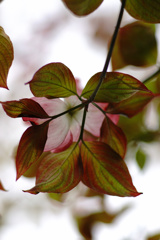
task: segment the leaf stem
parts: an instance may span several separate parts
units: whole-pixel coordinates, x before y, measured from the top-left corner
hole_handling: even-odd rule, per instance
[[[157,71],[151,75],[146,79],[142,81],[144,85],[145,84],[149,82],[149,81],[156,77],[157,77],[158,74],[160,74],[160,66]]]
[[[83,134],[85,123],[87,113],[88,109],[88,105],[90,105],[88,104],[86,105],[85,105],[84,109],[82,122],[80,135],[78,141],[78,143],[81,139],[83,142]]]
[[[123,15],[124,10],[125,6],[126,0],[122,0],[122,3],[118,18],[114,33],[113,34],[110,46],[106,59],[103,70],[101,74],[99,82],[96,88],[93,93],[89,99],[89,102],[92,102],[94,99],[104,79],[106,75],[106,73],[108,69],[109,64],[112,54],[115,43],[117,36],[120,26]]]

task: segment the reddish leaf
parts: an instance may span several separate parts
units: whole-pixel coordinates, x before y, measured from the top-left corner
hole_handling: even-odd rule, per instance
[[[67,7],[75,14],[79,16],[84,16],[89,14],[98,8],[103,1],[104,0],[62,0]]]
[[[118,103],[110,103],[107,109],[107,113],[117,114],[121,114],[125,115],[129,117],[132,117],[141,111],[156,95],[150,92],[140,92],[140,91],[138,92],[129,98]]]
[[[3,186],[2,182],[0,180],[0,190],[2,191],[6,191],[6,190]]]
[[[126,5],[125,7],[129,14],[133,17],[140,20],[151,23],[160,23],[160,0],[140,0],[128,0],[126,1]]]
[[[37,97],[58,98],[63,98],[68,97],[72,95],[76,95],[77,94],[76,89],[76,83],[73,75],[69,68],[64,65],[65,64],[59,63],[51,63],[44,66],[37,71],[34,75],[31,81],[29,82],[32,93]]]
[[[82,180],[84,184],[96,191],[102,193],[111,195],[122,196],[120,197],[129,196],[137,196],[141,194],[138,193],[133,185],[131,177],[125,163],[119,155],[112,149],[107,144],[100,142],[83,142],[81,149],[81,154],[83,169],[83,175]]]
[[[22,99],[18,101],[14,101],[0,102],[1,103],[2,103],[3,108],[7,114],[9,116],[13,118],[22,117],[27,117],[42,118],[44,119],[49,117],[48,115],[40,105],[40,104],[31,99],[29,99],[25,98],[27,99]]]
[[[13,60],[13,48],[12,43],[9,37],[7,36],[2,27],[0,27],[0,87],[2,87],[8,89],[7,84],[7,78],[9,70]]]
[[[121,128],[120,128],[116,125],[106,116],[106,117],[103,122],[101,129],[101,133],[100,140],[101,141],[107,144],[123,158],[124,158],[126,152],[126,148],[127,142],[126,138]]]
[[[151,66],[155,64],[157,60],[157,55],[158,53],[157,48],[157,44],[155,36],[155,26],[152,24],[148,24],[141,22],[137,21],[127,25],[120,29],[119,32],[115,45],[112,56],[112,64],[113,70],[119,69],[124,67],[128,65],[132,65],[140,67],[147,67]]]
[[[131,76],[130,75],[116,72],[108,72],[110,73],[106,73],[106,76],[95,98],[96,103],[97,102],[113,102],[111,103],[119,102],[123,100],[128,98],[134,94],[139,90],[144,91],[149,91],[145,86],[145,85],[138,80]],[[81,96],[88,99],[93,93],[99,81],[101,73],[98,73],[91,77],[91,78],[86,85],[82,92]]]
[[[28,192],[34,194],[36,194],[40,192],[49,192],[60,193],[64,193],[72,189],[79,183],[81,176],[81,167],[79,161],[79,147],[77,143],[73,143],[68,149],[60,153],[48,153],[42,160],[37,173],[36,182],[36,186],[26,192]]]
[[[22,175],[29,169],[31,165],[37,161],[41,155],[44,149],[45,144],[47,139],[48,126],[48,122],[44,122],[43,124],[39,125],[35,125],[30,127],[26,130],[22,136],[18,147],[16,159],[17,179]]]

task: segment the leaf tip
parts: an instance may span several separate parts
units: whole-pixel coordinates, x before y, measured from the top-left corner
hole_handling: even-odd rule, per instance
[[[23,192],[24,192],[36,195],[37,194],[39,193],[36,188],[37,187],[34,187],[28,190],[23,190]]]

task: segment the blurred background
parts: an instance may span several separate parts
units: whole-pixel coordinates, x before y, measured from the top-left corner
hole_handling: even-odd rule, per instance
[[[160,154],[159,115],[160,110],[159,100],[154,100],[143,112],[129,121],[122,117],[120,123],[126,132],[129,142],[128,151],[125,159],[135,186],[139,192],[144,193],[136,198],[123,198],[100,195],[90,191],[81,184],[67,194],[60,195],[52,194],[45,194],[31,195],[22,191],[34,187],[35,179],[22,177],[16,182],[16,173],[14,159],[14,153],[22,134],[27,126],[19,119],[12,119],[8,117],[0,105],[0,178],[7,192],[0,191],[0,240],[21,239],[26,240],[36,238],[40,240],[45,238],[61,240],[65,238],[76,240],[86,239],[101,240],[107,239],[116,240],[146,240],[153,239],[160,240],[160,223],[159,219],[160,213],[160,163],[159,158]],[[82,86],[97,72],[102,71],[107,52],[107,47],[114,30],[120,6],[120,0],[106,1],[93,13],[86,17],[76,17],[65,7],[61,0],[47,0],[43,1],[33,0],[4,0],[0,5],[0,24],[11,39],[14,47],[14,61],[9,72],[8,81],[9,91],[5,89],[0,89],[0,101],[17,100],[21,98],[32,97],[29,87],[25,83],[29,81],[37,70],[44,65],[51,62],[63,62],[81,82]],[[128,66],[120,70],[142,80],[146,78],[157,70],[157,65],[146,68],[141,68]],[[125,12],[121,26],[136,21]],[[159,50],[160,36],[159,26],[156,25],[156,35]],[[136,138],[136,133],[140,134],[141,138]],[[145,128],[145,134],[140,131]],[[155,78],[158,83],[160,78]],[[132,127],[133,131],[128,132]],[[158,54],[158,63],[160,59]]]

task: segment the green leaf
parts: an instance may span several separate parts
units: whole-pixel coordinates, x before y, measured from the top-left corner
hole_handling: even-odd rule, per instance
[[[36,181],[36,186],[31,189],[26,192],[28,192],[32,194],[36,194],[40,192],[49,192],[60,193],[64,193],[72,189],[79,183],[81,176],[81,167],[79,161],[79,147],[77,143],[73,143],[68,149],[60,153],[50,153],[42,159],[41,163],[37,172]]]
[[[18,101],[14,101],[0,102],[2,105],[4,110],[7,114],[9,116],[13,118],[22,117],[27,117],[40,118],[44,119],[49,117],[48,115],[40,105],[40,104],[31,99],[29,99],[25,98]]]
[[[147,67],[151,66],[155,64],[157,60],[158,51],[157,48],[157,44],[155,36],[155,25],[136,21],[121,28],[120,28],[118,36],[113,50],[112,59],[112,66],[113,70],[119,69],[124,67],[128,65],[133,65],[139,67]]]
[[[73,12],[71,13],[73,13],[78,16],[83,16],[87,15],[91,13],[99,7],[103,1],[104,0],[62,0],[66,6],[67,7]]]
[[[136,161],[138,165],[140,168],[141,169],[143,169],[145,165],[146,161],[146,153],[140,148],[139,148],[136,154]]]
[[[101,141],[107,144],[116,152],[123,158],[124,158],[126,151],[127,141],[125,136],[121,128],[116,125],[106,116],[103,122],[101,129],[100,141]]]
[[[108,107],[107,108],[107,113],[117,114],[121,114],[125,115],[129,117],[133,117],[134,116],[142,110],[153,98],[157,96],[151,92],[143,92],[139,91],[129,98],[118,103],[110,103]]]
[[[55,98],[63,98],[68,97],[72,95],[77,95],[76,88],[76,84],[75,79],[72,73],[68,67],[61,63],[51,63],[44,66],[37,71],[34,75],[31,81],[29,82],[30,88],[34,96],[38,97]]]
[[[83,169],[83,174],[82,179],[83,183],[92,189],[98,192],[106,194],[124,197],[125,196],[138,196],[139,194],[133,185],[131,177],[125,163],[119,155],[112,149],[107,144],[100,142],[84,142],[81,147],[81,154]]]
[[[20,140],[20,141],[17,152],[16,159],[17,179],[22,175],[38,160],[42,153],[44,149],[45,144],[47,139],[48,125],[49,122],[44,122],[43,124],[39,125],[35,125],[28,128],[23,134]]]
[[[160,23],[160,0],[140,0],[127,0],[125,8],[131,16],[139,20],[141,20],[145,22],[154,23]]]
[[[8,73],[14,57],[13,48],[12,43],[9,37],[7,36],[2,27],[0,27],[0,87],[8,89],[7,84],[7,79]]]
[[[128,98],[134,94],[139,90],[144,91],[149,91],[145,86],[145,85],[135,78],[127,74],[120,73],[116,72],[107,72],[106,75],[94,100],[97,102],[103,102],[116,103]],[[99,81],[101,73],[96,73],[88,82],[82,92],[81,97],[83,97],[89,99],[90,97],[93,93]]]

